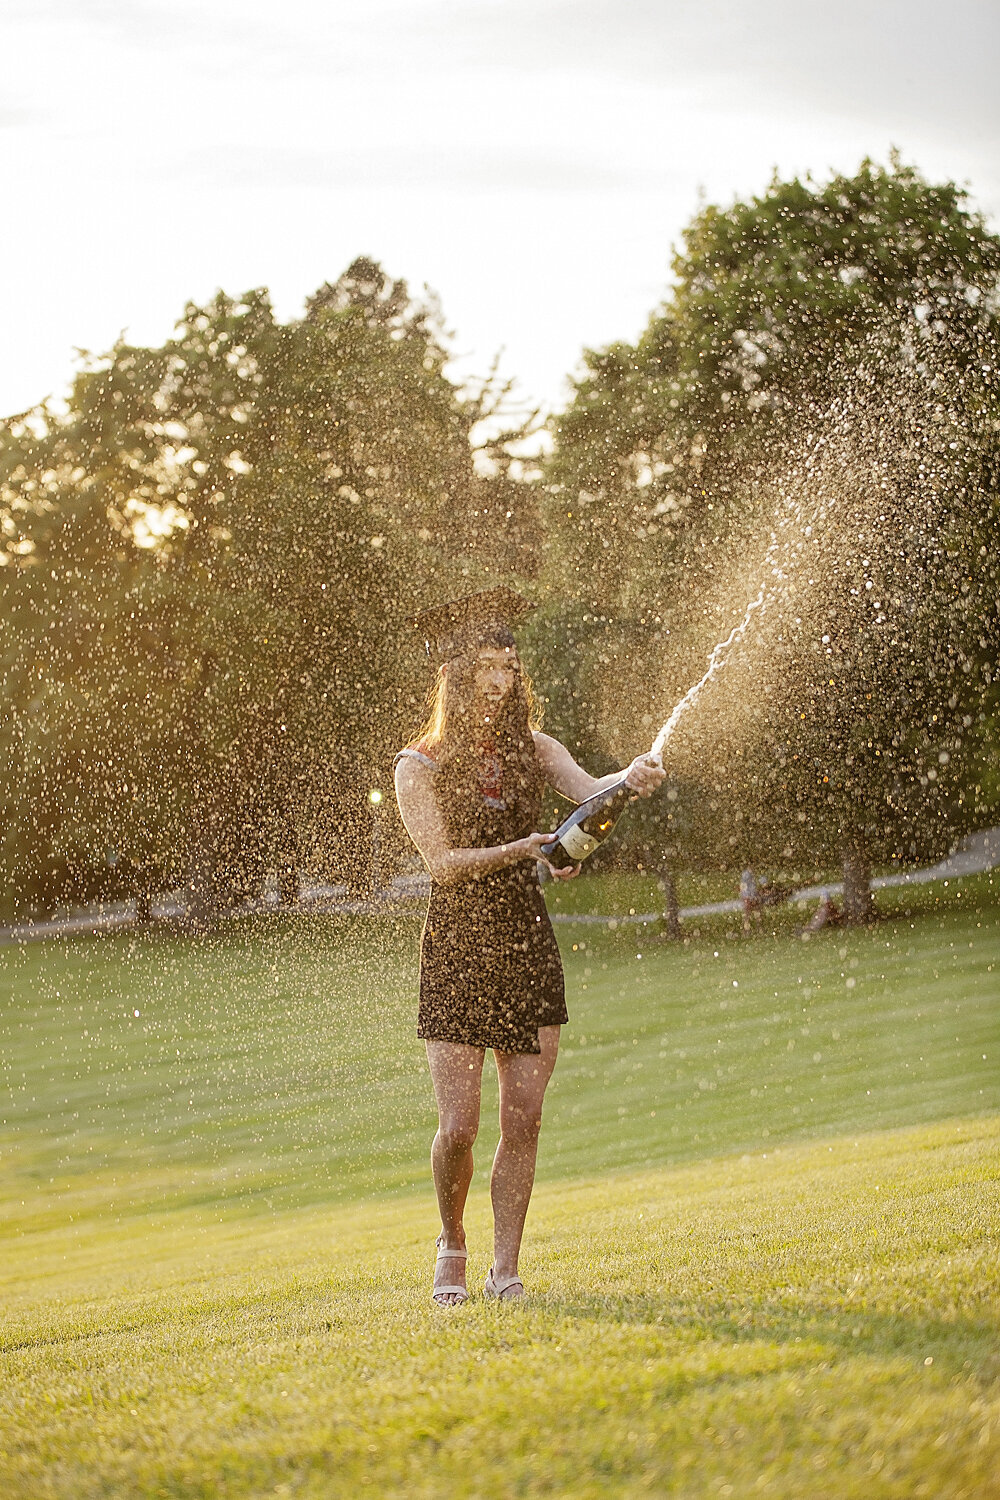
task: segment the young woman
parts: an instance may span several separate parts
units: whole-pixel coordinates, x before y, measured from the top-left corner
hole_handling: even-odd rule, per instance
[[[513,1298],[525,1294],[517,1263],[534,1174],[543,1100],[556,1060],[561,1025],[567,1021],[561,961],[538,881],[537,862],[546,863],[554,879],[572,878],[578,869],[556,870],[540,852],[551,835],[537,831],[544,784],[578,803],[620,775],[593,779],[558,741],[540,731],[530,682],[520,663],[510,624],[531,608],[516,595],[502,588],[455,602],[418,618],[441,661],[429,721],[420,738],[397,756],[395,783],[401,817],[431,876],[431,895],[421,946],[418,1036],[424,1038],[439,1116],[431,1161],[442,1223],[432,1297],[442,1307],[467,1301],[463,1215],[473,1173],[473,1148],[479,1125],[482,1068],[486,1049],[493,1049],[499,1080],[501,1133],[491,1175],[495,1254],[483,1291],[488,1297]],[[628,783],[640,795],[649,795],[664,779],[663,769],[639,757],[628,769]]]

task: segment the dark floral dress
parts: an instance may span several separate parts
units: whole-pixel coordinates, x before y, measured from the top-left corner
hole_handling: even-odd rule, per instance
[[[418,1037],[516,1053],[539,1053],[538,1028],[568,1022],[561,960],[533,861],[524,860],[476,879],[445,886],[432,881],[428,910],[421,941]],[[482,799],[474,815],[460,815],[442,804],[442,813],[451,847],[485,848],[523,838],[537,826],[542,802],[539,789],[536,806],[509,812],[490,765],[485,766],[482,778]],[[435,760],[418,748],[402,751],[437,770]]]

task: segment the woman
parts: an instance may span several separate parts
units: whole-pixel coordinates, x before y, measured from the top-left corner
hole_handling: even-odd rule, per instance
[[[452,603],[417,618],[441,663],[428,723],[419,739],[396,757],[396,794],[403,822],[431,874],[430,901],[421,944],[419,1034],[424,1039],[439,1115],[431,1161],[442,1223],[432,1297],[440,1307],[466,1302],[464,1210],[473,1172],[473,1146],[479,1126],[482,1066],[487,1048],[494,1052],[499,1081],[501,1134],[491,1174],[495,1256],[484,1286],[485,1296],[508,1299],[524,1295],[517,1262],[533,1181],[544,1093],[555,1064],[561,1025],[567,1021],[561,960],[539,886],[536,863],[546,864],[554,879],[572,878],[579,869],[557,870],[541,852],[551,835],[537,831],[544,784],[578,803],[620,775],[594,780],[557,740],[540,732],[530,682],[519,661],[510,625],[532,608],[510,590],[496,589]],[[628,769],[628,783],[640,795],[649,795],[664,780],[662,769],[639,758]]]

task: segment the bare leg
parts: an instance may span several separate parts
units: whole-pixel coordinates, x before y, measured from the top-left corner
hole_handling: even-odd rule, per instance
[[[484,1050],[469,1045],[428,1040],[426,1049],[439,1115],[439,1124],[432,1148],[432,1166],[442,1225],[440,1245],[449,1249],[465,1249],[464,1210],[473,1174],[473,1147],[478,1131]],[[438,1264],[434,1284],[465,1284],[465,1261],[457,1259],[445,1259]],[[455,1296],[445,1294],[441,1300],[445,1305],[454,1302]]]
[[[500,1086],[500,1114],[501,1136],[494,1161],[491,1180],[491,1193],[494,1216],[494,1272],[497,1278],[516,1275],[522,1234],[533,1185],[544,1094],[555,1065],[559,1044],[560,1026],[539,1028],[540,1055],[495,1052]]]

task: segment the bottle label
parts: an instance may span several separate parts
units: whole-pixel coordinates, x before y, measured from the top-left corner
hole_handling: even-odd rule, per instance
[[[584,860],[598,847],[599,841],[588,834],[578,824],[560,834],[560,841],[570,858],[576,861]]]

